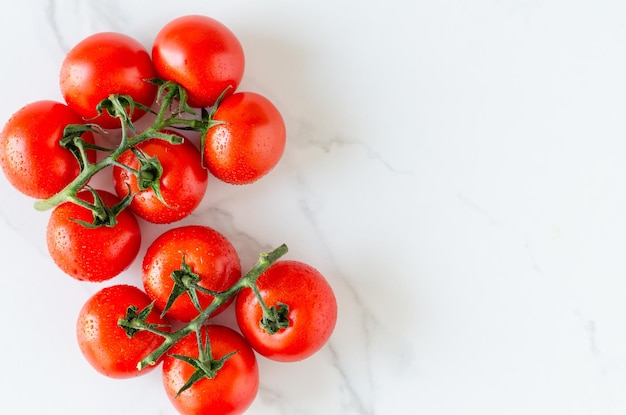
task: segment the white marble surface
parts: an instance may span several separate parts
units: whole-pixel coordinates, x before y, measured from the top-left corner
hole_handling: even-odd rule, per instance
[[[220,19],[238,35],[246,51],[247,65],[242,88],[264,93],[284,111],[289,134],[285,158],[272,174],[252,187],[238,188],[212,182],[201,210],[186,222],[211,224],[231,238],[248,267],[259,252],[284,242],[290,246],[289,258],[307,261],[326,274],[336,291],[340,312],[337,328],[328,346],[315,357],[298,364],[278,364],[261,359],[261,390],[249,414],[340,414],[344,415],[451,414],[626,414],[626,2],[615,0],[340,1],[123,1],[34,0],[4,3],[0,17],[1,82],[0,119],[4,120],[25,103],[39,99],[60,99],[57,76],[65,52],[82,38],[97,31],[114,30],[132,35],[149,47],[157,30],[174,16],[199,12]],[[173,414],[156,371],[140,379],[117,381],[99,376],[84,361],[74,341],[75,316],[84,300],[101,286],[74,281],[57,270],[47,255],[44,234],[48,214],[34,211],[31,200],[15,192],[1,176],[0,232],[1,246],[0,311],[3,317],[0,382],[0,412],[14,414]],[[137,264],[113,282],[138,282]],[[144,247],[158,233],[151,227],[144,237]]]

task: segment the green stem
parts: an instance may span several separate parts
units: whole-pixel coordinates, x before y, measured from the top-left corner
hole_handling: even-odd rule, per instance
[[[263,312],[263,316],[267,318],[267,317],[271,315],[272,313],[270,309],[267,305],[262,297],[257,284],[253,284],[250,288],[251,288]]]
[[[82,190],[92,177],[109,166],[116,164],[118,158],[127,150],[151,138],[159,138],[171,141],[171,137],[161,132],[164,128],[179,125],[185,125],[197,130],[209,127],[200,121],[192,119],[185,119],[178,117],[167,117],[168,109],[176,96],[176,88],[171,88],[163,99],[159,110],[152,125],[141,133],[128,137],[128,130],[134,131],[134,127],[129,119],[122,117],[122,136],[120,144],[105,157],[96,163],[89,163],[86,157],[83,157],[84,167],[77,177],[62,190],[49,198],[36,201],[34,205],[36,210],[43,211],[51,209],[67,201],[75,202],[77,193]],[[108,98],[120,112],[120,103],[115,95]]]
[[[74,194],[73,194],[68,197],[68,200],[75,204],[83,207],[90,210],[93,209],[93,205],[86,201],[82,199],[81,199]]]
[[[281,257],[287,253],[288,249],[286,245],[282,244],[271,252],[261,254],[258,261],[252,269],[226,290],[215,294],[212,302],[198,316],[182,327],[175,331],[170,333],[159,332],[165,339],[162,344],[138,363],[137,368],[140,370],[148,366],[155,365],[164,354],[177,342],[190,333],[197,332],[201,327],[209,318],[214,311],[230,298],[245,288],[252,288],[256,286],[256,281],[262,273]]]
[[[156,116],[155,121],[156,124],[160,124],[164,122],[165,117],[167,113],[170,108],[171,103],[173,102],[176,97],[176,92],[177,92],[176,88],[169,88],[162,102],[159,110]]]
[[[107,167],[109,164],[107,159],[103,159],[101,162],[87,166],[75,179],[59,192],[47,199],[40,200],[36,201],[34,205],[36,210],[40,211],[44,211],[55,207],[66,201],[72,201],[76,200],[73,196],[77,194],[89,181],[93,175]]]
[[[112,166],[115,166],[123,169],[136,176],[138,176],[139,172],[139,171],[129,166],[119,162],[117,160],[113,160],[111,163]]]

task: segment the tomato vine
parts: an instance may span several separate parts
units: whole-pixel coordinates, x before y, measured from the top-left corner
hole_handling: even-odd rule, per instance
[[[36,211],[52,210],[46,233],[49,254],[62,271],[78,280],[96,282],[108,280],[129,267],[140,250],[141,230],[135,215],[152,223],[172,223],[191,213],[203,198],[209,173],[225,183],[240,185],[253,183],[275,167],[285,150],[286,130],[282,114],[268,98],[253,92],[236,91],[244,70],[243,50],[236,37],[224,25],[206,16],[191,15],[172,20],[156,36],[151,57],[136,40],[124,35],[103,32],[86,38],[68,53],[61,69],[61,91],[67,105],[51,101],[36,101],[18,111],[0,132],[0,166],[15,188],[36,200]],[[225,236],[207,226],[195,225],[171,229],[155,240],[146,252],[142,269],[144,290],[132,285],[117,284],[100,290],[83,304],[77,320],[77,339],[84,358],[100,373],[117,379],[145,374],[161,363],[166,392],[180,413],[231,413],[233,407],[243,411],[257,394],[259,380],[255,352],[277,361],[299,361],[313,354],[329,340],[337,319],[337,303],[329,284],[315,268],[301,262],[280,260],[288,251],[286,243],[260,255],[256,264],[242,276],[239,254]],[[208,321],[233,303],[239,331]],[[115,194],[90,186],[92,178],[111,166]],[[109,134],[110,128],[120,128],[119,142],[110,148],[97,143],[93,136]],[[185,131],[200,133],[200,149],[180,134]],[[140,130],[136,121],[146,113],[151,123]],[[172,62],[170,56],[186,56]]]
[[[117,206],[109,207],[96,203],[90,204],[77,197],[77,193],[87,187],[90,180],[99,172],[110,166],[117,166],[128,170],[142,179],[144,188],[154,188],[157,197],[161,197],[158,188],[158,180],[161,167],[158,159],[139,156],[141,169],[137,171],[117,162],[121,155],[128,150],[133,150],[140,144],[150,139],[160,139],[173,144],[180,144],[184,138],[176,134],[169,134],[162,131],[169,127],[200,132],[204,137],[211,127],[222,122],[211,119],[215,109],[228,89],[224,90],[211,112],[203,108],[199,114],[187,104],[187,91],[176,82],[154,79],[149,81],[159,86],[158,95],[159,110],[155,111],[140,103],[134,102],[131,96],[113,94],[99,104],[97,110],[99,115],[106,111],[111,117],[119,118],[121,122],[121,138],[117,147],[110,149],[87,142],[82,138],[85,132],[98,133],[104,131],[96,124],[77,125],[71,124],[66,127],[60,144],[71,152],[77,159],[81,168],[79,175],[63,189],[49,198],[36,201],[35,208],[40,211],[51,209],[65,202],[70,202],[83,206],[93,212],[94,220],[91,226],[114,226],[116,223],[115,216],[123,209],[129,205],[134,195],[129,192]],[[151,125],[139,133],[132,120],[132,114],[137,107],[156,116]],[[90,149],[109,153],[98,162],[91,162],[86,154]],[[153,176],[146,179],[146,175]]]
[[[211,292],[214,298],[210,305],[201,311],[198,316],[174,332],[163,331],[151,324],[145,321],[154,304],[148,305],[149,308],[137,313],[136,308],[130,307],[126,317],[119,320],[118,324],[127,331],[127,335],[132,336],[138,331],[146,330],[164,337],[163,343],[156,349],[137,364],[138,371],[150,366],[155,365],[164,354],[178,341],[190,333],[198,333],[201,326],[208,320],[212,313],[226,301],[244,288],[256,286],[256,281],[259,277],[265,271],[281,257],[287,253],[288,249],[287,245],[282,244],[270,252],[261,254],[256,264],[243,276],[227,290],[220,292]],[[185,289],[190,296],[195,291],[196,287],[192,286]]]

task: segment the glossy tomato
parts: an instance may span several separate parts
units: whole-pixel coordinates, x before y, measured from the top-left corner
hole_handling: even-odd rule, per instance
[[[288,306],[288,326],[270,335],[260,324],[263,315],[263,311],[256,297],[250,288],[243,289],[237,296],[235,307],[237,323],[243,335],[257,352],[272,360],[288,362],[305,359],[320,349],[330,337],[335,327],[337,316],[337,303],[332,288],[322,274],[311,266],[298,261],[282,260],[271,265],[257,280],[259,291],[264,302],[268,307],[283,305]]]
[[[181,355],[196,358],[200,356],[197,337],[195,333],[188,335],[172,347],[163,361],[163,383],[167,394],[175,408],[183,415],[200,414],[216,414],[225,415],[242,414],[250,406],[257,394],[259,385],[259,377],[258,366],[254,352],[239,333],[225,326],[217,325],[209,325],[202,328],[201,335],[204,350],[207,332],[210,344],[210,360],[203,363],[208,364],[227,357],[212,378],[205,377],[195,383],[188,389],[176,396],[187,381],[197,371],[192,365],[172,355]],[[226,356],[234,352],[231,357]]]
[[[68,52],[62,64],[60,74],[60,86],[62,94],[69,107],[86,119],[91,120],[104,128],[120,128],[120,121],[105,113],[96,119],[97,113],[96,108],[99,103],[113,94],[129,95],[134,101],[150,107],[156,97],[157,87],[146,81],[156,77],[149,53],[139,41],[125,34],[110,32],[102,32],[89,36],[78,43]],[[144,112],[136,109],[133,113],[133,120],[138,119]]]
[[[154,40],[152,51],[154,66],[160,78],[177,82],[187,90],[189,105],[196,107],[205,107],[212,106],[223,91],[230,87],[226,94],[231,94],[238,86],[243,76],[245,63],[243,48],[235,35],[225,26],[216,20],[209,17],[198,15],[189,15],[174,19],[161,29]]]
[[[91,229],[76,221],[81,221],[89,223],[93,222],[93,215],[91,210],[70,202],[66,202],[53,209],[47,227],[47,244],[50,255],[59,268],[75,279],[96,282],[104,281],[112,278],[127,268],[137,256],[140,247],[141,239],[140,227],[136,218],[129,210],[122,210],[117,217],[117,223],[114,227],[102,226]],[[107,191],[99,190],[97,192],[107,206],[113,206],[121,200],[115,195]],[[90,203],[94,202],[93,194],[89,191],[84,190],[76,194],[79,198]]]
[[[60,191],[67,185],[79,174],[80,166],[76,158],[71,152],[60,145],[65,127],[69,124],[80,124],[84,121],[67,106],[58,102],[46,100],[31,103],[18,110],[7,122],[0,133],[0,165],[9,182],[19,191],[28,196],[43,199],[50,197]],[[85,142],[93,144],[95,139],[91,133],[85,133],[82,137]],[[97,156],[93,150],[86,152],[91,163],[95,162]]]
[[[201,287],[216,292],[225,290],[234,284],[241,276],[241,265],[237,252],[229,240],[222,234],[210,227],[191,225],[171,229],[162,234],[148,247],[143,262],[143,283],[148,296],[154,300],[157,307],[164,310],[171,293],[175,286],[172,276],[175,271],[181,279],[193,279]],[[169,317],[183,321],[189,321],[199,314],[188,294],[184,293],[176,298],[168,312]],[[197,291],[199,306],[203,309],[209,305],[214,297],[209,294]],[[225,309],[231,299],[220,306],[212,315],[216,315]]]
[[[125,318],[129,307],[134,306],[140,311],[150,304],[150,300],[143,291],[136,287],[128,285],[115,285],[100,290],[87,300],[80,311],[77,320],[76,329],[78,344],[82,353],[90,365],[100,373],[111,378],[130,378],[149,372],[156,366],[148,366],[140,371],[137,367],[138,362],[160,345],[164,338],[157,334],[146,331],[138,331],[130,339],[124,329],[118,325],[118,320]],[[157,325],[160,330],[167,331],[168,321],[160,317],[160,311],[154,307],[146,319],[147,323]]]
[[[140,152],[142,159],[158,159],[162,170],[157,174],[153,165],[149,163],[141,163],[147,166],[141,174],[142,178],[153,178],[166,205],[158,198],[154,188],[149,188],[140,192],[138,176],[119,166],[115,166],[113,170],[114,187],[117,194],[122,199],[129,191],[135,195],[131,203],[130,208],[136,215],[152,223],[166,224],[183,219],[192,213],[202,200],[206,191],[208,180],[207,170],[203,168],[199,151],[193,143],[186,139],[180,144],[173,144],[160,139],[151,139],[136,146],[136,151]],[[119,157],[118,161],[136,171],[140,170],[140,160],[133,151],[128,150]],[[178,134],[171,131],[165,131],[170,134]]]
[[[240,92],[226,98],[220,103],[213,117],[213,120],[223,122],[210,128],[204,140],[203,153],[204,164],[214,176],[225,182],[233,184],[246,184],[254,182],[265,175],[275,167],[281,158],[286,144],[286,130],[284,121],[281,114],[271,101],[259,94],[250,92]]]

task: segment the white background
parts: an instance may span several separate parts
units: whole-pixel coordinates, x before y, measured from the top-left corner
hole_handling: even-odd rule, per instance
[[[289,140],[283,161],[268,177],[248,187],[232,187],[212,181],[201,209],[184,223],[209,224],[227,235],[239,251],[245,268],[254,263],[258,253],[284,242],[290,246],[289,258],[309,262],[325,274],[335,289],[339,305],[339,322],[330,343],[318,355],[298,364],[278,364],[260,358],[261,390],[249,414],[444,414],[626,414],[626,183],[626,2],[616,0],[336,1],[54,1],[29,1],[4,3],[0,21],[1,122],[26,103],[39,99],[60,99],[58,72],[65,53],[82,38],[99,31],[120,31],[137,38],[149,49],[156,32],[173,17],[193,13],[206,14],[223,22],[241,39],[248,64],[241,89],[266,94],[284,112]],[[0,349],[0,412],[14,414],[174,414],[162,391],[158,372],[122,382],[101,377],[85,363],[74,340],[76,313],[88,296],[105,285],[120,282],[139,284],[139,265],[103,286],[77,282],[61,273],[49,259],[45,243],[46,214],[34,211],[31,200],[19,194],[0,177],[0,312],[4,319]],[[143,248],[166,227],[145,226]]]

